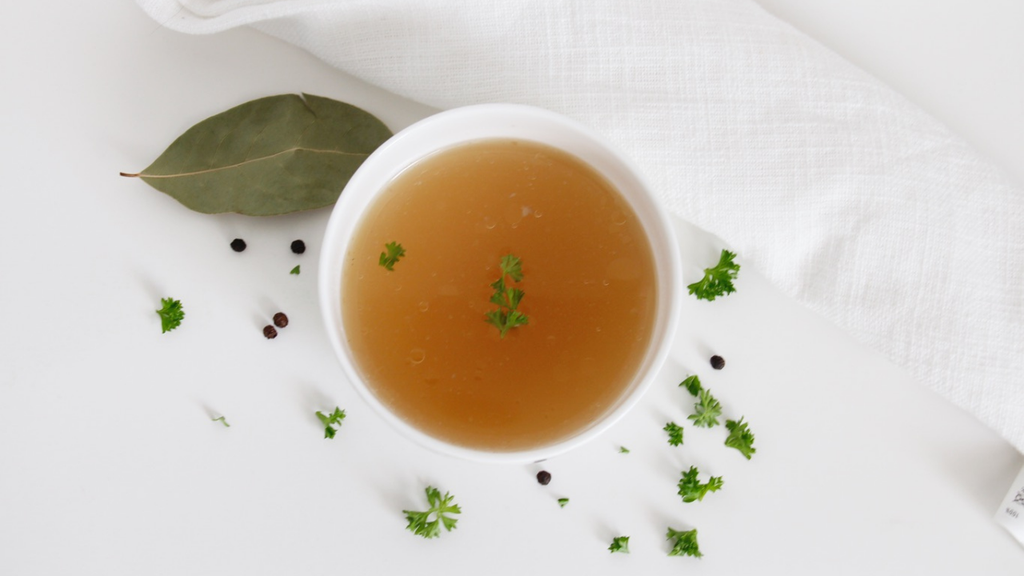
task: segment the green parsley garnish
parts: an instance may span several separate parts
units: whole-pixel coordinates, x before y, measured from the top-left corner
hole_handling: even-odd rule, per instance
[[[220,422],[226,427],[230,427],[230,425],[226,420],[225,416],[221,416],[217,418],[211,418],[211,420],[215,422],[219,421]]]
[[[721,407],[719,403],[710,393],[707,389],[701,389],[699,396],[699,400],[694,406],[694,413],[687,418],[693,420],[695,426],[710,428],[719,424],[718,417],[721,416]]]
[[[345,411],[341,409],[337,406],[330,415],[326,415],[319,411],[315,413],[317,417],[325,427],[325,439],[332,439],[335,437],[337,430],[341,426],[342,422],[346,416]]]
[[[726,427],[730,433],[725,441],[725,445],[737,449],[749,460],[756,451],[753,445],[755,439],[754,434],[748,429],[748,423],[743,422],[742,416],[739,421],[730,420],[726,420]]]
[[[683,442],[683,429],[674,422],[668,422],[663,429],[668,435],[668,443],[673,446],[680,446]]]
[[[570,498],[566,498],[562,497],[564,498],[559,498],[557,501],[560,507],[563,508],[568,504]]]
[[[631,451],[627,448],[623,446],[620,446],[619,448],[619,452],[625,454],[631,453],[629,452]]]
[[[185,315],[180,301],[172,298],[161,298],[162,308],[155,311],[160,316],[161,320],[162,333],[165,333],[178,327]]]
[[[691,466],[689,470],[683,473],[678,484],[678,493],[682,498],[683,502],[687,503],[695,501],[702,501],[705,495],[709,492],[715,492],[722,488],[723,484],[722,477],[710,477],[707,483],[701,483],[698,479],[699,470],[694,466]]]
[[[299,275],[300,273],[300,265],[296,265],[290,272],[290,274],[295,275]]]
[[[717,297],[726,295],[735,291],[733,281],[741,267],[733,262],[736,254],[723,249],[718,264],[711,268],[705,268],[703,279],[688,286],[689,294],[695,294],[697,298],[712,301]]]
[[[381,252],[379,259],[379,265],[384,267],[389,271],[393,271],[394,264],[398,262],[399,259],[405,255],[405,250],[402,245],[395,242],[390,242],[385,244],[386,252]]]
[[[670,556],[690,556],[698,558],[703,556],[699,549],[697,538],[697,530],[693,529],[688,531],[677,531],[669,526],[667,534],[667,540],[675,540],[672,549],[668,554]]]
[[[616,553],[616,552],[629,554],[628,544],[630,536],[619,536],[614,538],[611,544],[608,549],[612,553]]]
[[[403,510],[408,522],[407,529],[418,535],[428,539],[439,537],[441,533],[440,528],[442,523],[447,531],[454,529],[458,520],[447,515],[460,514],[461,510],[457,504],[451,503],[454,497],[446,492],[442,498],[438,489],[428,485],[425,491],[430,507],[427,511],[422,512]],[[434,520],[429,520],[432,514]]]
[[[702,388],[699,378],[695,375],[691,375],[682,381],[679,385],[681,387],[685,387],[692,395],[696,397],[700,392]]]
[[[510,329],[528,324],[528,316],[517,309],[524,295],[522,290],[506,286],[505,279],[507,275],[514,283],[523,280],[522,263],[519,258],[511,254],[507,254],[500,259],[501,277],[490,285],[496,291],[489,300],[500,308],[486,313],[486,321],[499,329],[500,337],[503,338]]]

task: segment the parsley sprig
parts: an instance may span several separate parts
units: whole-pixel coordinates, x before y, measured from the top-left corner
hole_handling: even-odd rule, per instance
[[[704,269],[704,277],[698,282],[688,285],[688,291],[699,299],[713,301],[717,297],[726,295],[735,292],[733,282],[741,267],[732,260],[736,257],[735,253],[723,249],[718,264],[713,267]]]
[[[689,470],[682,473],[681,479],[678,483],[678,493],[682,498],[683,502],[687,503],[697,501],[702,501],[705,495],[710,492],[715,492],[721,489],[723,485],[722,477],[710,477],[707,483],[701,483],[698,478],[699,471],[695,466],[691,466]]]
[[[697,375],[691,375],[682,381],[679,385],[679,387],[685,387],[693,396],[697,397],[702,389],[701,383]]]
[[[162,332],[163,333],[173,330],[179,326],[185,315],[180,301],[172,298],[161,298],[162,308],[155,312],[160,316]]]
[[[327,415],[319,411],[315,413],[317,417],[325,427],[325,438],[330,440],[334,438],[338,429],[341,425],[346,416],[345,411],[341,409],[337,406],[332,413]]]
[[[404,256],[406,252],[402,245],[396,242],[390,242],[385,244],[385,248],[386,252],[381,252],[379,259],[379,265],[390,271],[394,270],[394,265],[398,262],[400,258]]]
[[[448,515],[455,514],[461,514],[461,508],[452,502],[455,497],[446,492],[442,498],[438,489],[428,485],[425,490],[429,506],[429,510],[421,512],[408,510],[402,510],[408,521],[407,529],[418,535],[428,539],[439,537],[441,533],[440,529],[442,524],[447,531],[454,529],[458,520]]]
[[[500,259],[501,277],[490,285],[495,291],[489,301],[498,306],[498,310],[491,310],[486,313],[486,321],[499,329],[500,337],[503,338],[510,329],[528,324],[528,316],[517,309],[525,293],[520,289],[506,286],[506,276],[512,281],[517,283],[523,279],[522,264],[521,259],[511,254],[507,254]]]
[[[674,422],[668,422],[663,429],[668,435],[668,443],[672,446],[680,446],[683,442],[683,429]]]
[[[619,537],[614,537],[612,542],[608,549],[612,553],[629,553],[629,536],[617,536]]]
[[[753,446],[755,438],[753,433],[749,430],[748,423],[744,422],[742,416],[739,421],[730,420],[726,420],[726,428],[730,431],[729,435],[725,441],[725,445],[736,449],[749,460],[756,450]]]
[[[720,403],[713,397],[707,389],[702,389],[699,394],[699,400],[694,406],[694,413],[688,416],[688,419],[693,420],[695,426],[710,428],[719,424],[718,417],[721,416],[722,411]]]
[[[699,549],[697,538],[697,529],[693,529],[688,531],[677,531],[669,526],[667,534],[667,540],[674,540],[672,550],[667,554],[670,556],[689,556],[699,558],[703,556]]]

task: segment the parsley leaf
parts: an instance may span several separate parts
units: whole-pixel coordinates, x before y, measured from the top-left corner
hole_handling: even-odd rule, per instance
[[[566,498],[562,497],[564,498],[559,498],[557,501],[560,507],[563,508],[569,503],[569,498]]]
[[[296,265],[290,272],[290,274],[295,275],[299,275],[300,273],[300,265]]]
[[[741,267],[733,262],[736,254],[723,249],[718,264],[711,268],[706,268],[702,280],[687,286],[690,294],[694,294],[697,298],[712,301],[717,297],[726,295],[735,292],[733,281]]]
[[[521,259],[511,254],[509,254],[502,257],[500,264],[502,270],[505,275],[509,275],[513,281],[521,281],[523,278],[523,273],[521,268],[522,264]]]
[[[726,420],[726,427],[730,433],[725,441],[725,445],[737,449],[749,460],[756,450],[753,446],[755,436],[748,428],[748,423],[743,422],[742,416],[739,421],[730,420]]]
[[[677,531],[669,526],[666,539],[674,541],[672,550],[667,554],[670,556],[690,556],[698,558],[703,556],[699,549],[697,538],[697,530],[693,529],[688,531]]]
[[[180,301],[170,298],[161,298],[162,308],[155,312],[160,316],[161,320],[162,333],[165,333],[178,327],[185,315]]]
[[[461,514],[461,508],[452,502],[454,497],[446,492],[442,498],[438,489],[428,485],[425,490],[430,508],[423,512],[403,510],[408,522],[407,529],[418,535],[428,539],[439,537],[441,533],[440,529],[442,524],[447,531],[454,529],[458,520],[449,516],[451,514]],[[429,519],[433,514],[433,520]]]
[[[401,244],[394,242],[385,243],[386,252],[382,252],[379,257],[379,265],[385,268],[389,271],[394,271],[393,265],[398,262],[400,258],[404,256],[406,252],[405,251]]]
[[[673,446],[680,446],[683,442],[683,429],[674,422],[668,422],[663,429],[663,430],[667,432],[669,438],[668,443]]]
[[[221,416],[217,418],[211,418],[211,420],[215,422],[219,421],[220,422],[226,427],[230,427],[230,425],[226,420],[225,416]]]
[[[315,413],[317,417],[325,427],[325,439],[332,439],[335,437],[337,430],[341,426],[342,422],[346,416],[345,411],[341,409],[337,406],[330,415],[326,415],[319,411]]]
[[[608,549],[612,553],[616,553],[616,552],[629,554],[628,544],[630,536],[619,536],[614,538],[611,544]]]
[[[682,498],[683,502],[687,503],[697,501],[702,501],[705,495],[709,492],[715,492],[722,488],[723,484],[722,477],[710,477],[707,483],[701,483],[698,479],[699,470],[694,466],[691,466],[689,470],[683,473],[678,484],[678,493]]]
[[[699,378],[695,375],[691,375],[682,381],[679,385],[681,387],[685,387],[692,395],[696,397],[701,392],[702,388]]]
[[[619,452],[625,454],[631,453],[629,452],[631,451],[627,448],[623,446],[620,446],[619,448]]]
[[[506,286],[505,279],[507,275],[512,281],[517,282],[523,280],[522,263],[519,258],[511,254],[507,254],[500,259],[501,277],[490,285],[495,291],[489,301],[498,306],[498,310],[488,311],[485,315],[486,321],[499,329],[500,337],[503,338],[510,329],[529,324],[528,316],[517,309],[525,294],[522,290]]]
[[[687,418],[693,420],[695,426],[710,428],[719,424],[718,418],[722,412],[720,404],[710,393],[707,389],[702,389],[699,395],[699,400],[694,406],[695,412]]]

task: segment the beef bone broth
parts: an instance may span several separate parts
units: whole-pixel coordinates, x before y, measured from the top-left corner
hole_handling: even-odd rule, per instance
[[[445,149],[412,165],[390,182],[363,215],[345,258],[341,294],[343,326],[360,374],[377,397],[403,420],[427,434],[456,445],[483,450],[506,451],[543,447],[579,433],[606,413],[630,389],[650,343],[657,299],[655,268],[648,238],[631,206],[601,175],[572,155],[547,146],[524,141],[486,140]],[[517,309],[528,316],[528,324],[510,329],[504,337],[485,315],[499,306],[491,302],[502,256],[509,254],[522,259],[522,281],[507,283],[526,292]],[[399,242],[406,252],[389,271],[378,262],[389,242]]]

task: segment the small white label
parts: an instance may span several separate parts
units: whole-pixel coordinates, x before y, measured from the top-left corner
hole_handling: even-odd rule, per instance
[[[1024,468],[1022,468],[1007,494],[995,516],[995,520],[1012,534],[1020,543],[1024,546]]]

